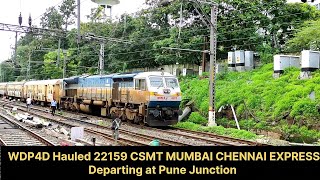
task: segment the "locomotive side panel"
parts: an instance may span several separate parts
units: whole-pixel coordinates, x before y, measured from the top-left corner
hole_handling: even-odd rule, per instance
[[[83,77],[79,78],[79,84],[77,92],[78,92],[80,110],[87,113],[92,113],[96,115],[106,116],[110,114],[109,112],[109,108],[108,108],[111,104],[111,94],[112,76],[108,75],[102,75],[104,76],[96,75],[94,76]]]
[[[132,103],[137,104],[146,104],[148,102],[149,98],[149,93],[146,82],[146,78],[139,78],[134,80],[134,88],[131,92],[130,90],[130,96],[132,100]]]
[[[80,90],[79,86],[80,78],[81,77],[71,77],[69,78],[63,79],[60,84],[60,100],[59,104],[61,109],[63,109],[75,111],[79,111],[80,109],[78,102]]]

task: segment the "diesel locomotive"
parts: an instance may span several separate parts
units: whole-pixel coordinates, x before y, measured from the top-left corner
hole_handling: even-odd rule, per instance
[[[179,83],[177,77],[169,73],[160,71],[152,72],[120,73],[105,75],[79,76],[62,79],[19,82],[0,83],[0,96],[4,96],[8,98],[14,98],[23,101],[28,97],[32,98],[35,103],[44,105],[48,105],[53,98],[59,103],[59,109],[84,112],[90,114],[99,115],[105,117],[113,118],[118,117],[124,120],[132,121],[133,123],[154,126],[164,126],[173,125],[178,122],[178,117],[182,112],[179,108],[181,100],[181,93]]]

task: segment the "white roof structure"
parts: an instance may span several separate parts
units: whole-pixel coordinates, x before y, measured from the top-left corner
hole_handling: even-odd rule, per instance
[[[120,1],[118,0],[91,0],[91,1],[100,5],[116,5],[120,3]]]
[[[6,84],[11,85],[22,85],[27,82],[23,81],[20,81],[22,82],[9,82]]]
[[[54,79],[52,80],[45,80],[31,81],[25,83],[25,85],[51,85],[59,83],[63,80],[61,79]]]

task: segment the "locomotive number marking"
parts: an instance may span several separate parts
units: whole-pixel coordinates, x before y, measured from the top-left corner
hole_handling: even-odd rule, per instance
[[[162,100],[167,100],[167,97],[157,97],[157,99]]]

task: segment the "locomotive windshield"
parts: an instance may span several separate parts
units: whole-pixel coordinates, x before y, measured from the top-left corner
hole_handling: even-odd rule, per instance
[[[163,87],[163,78],[161,77],[150,77],[149,80],[150,78],[150,83],[151,87]]]
[[[165,78],[166,86],[168,87],[175,88],[179,87],[178,82],[176,78]]]
[[[165,82],[166,87],[175,88],[179,87],[177,79],[172,77],[164,77],[166,78],[160,77],[152,77],[148,78],[150,79],[150,86],[153,87],[164,87],[164,80]]]

